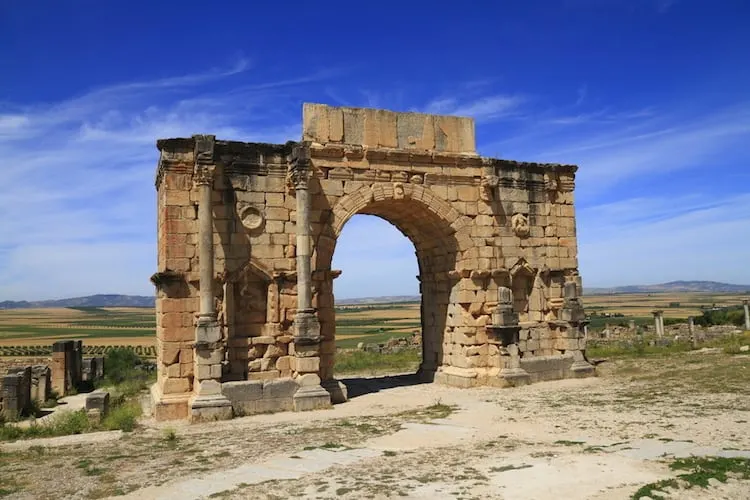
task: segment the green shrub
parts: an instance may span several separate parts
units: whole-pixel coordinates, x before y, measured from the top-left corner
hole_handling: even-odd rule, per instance
[[[51,418],[51,423],[49,424],[53,429],[53,435],[63,435],[80,434],[90,429],[90,423],[85,411],[82,409],[75,411],[67,411],[63,410],[58,413],[56,412]]]
[[[104,362],[105,376],[108,382],[115,385],[123,382],[128,379],[132,378],[137,366],[141,364],[141,360],[135,352],[129,349],[120,347],[109,350],[106,354]]]
[[[167,428],[165,429],[164,430],[164,440],[168,442],[174,442],[177,440],[177,436],[176,431],[172,428]]]
[[[107,416],[102,420],[101,427],[107,430],[121,430],[125,432],[132,432],[137,425],[137,421],[142,412],[140,404],[134,401],[130,401],[112,408]]]

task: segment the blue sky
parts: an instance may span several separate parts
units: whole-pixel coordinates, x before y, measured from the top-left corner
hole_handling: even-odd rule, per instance
[[[2,0],[0,10],[0,299],[43,299],[102,293],[151,294],[148,278],[155,269],[155,139],[211,132],[223,139],[280,142],[299,138],[302,101],[474,116],[480,154],[520,160],[564,162],[580,164],[576,194],[581,272],[588,287],[698,279],[750,284],[750,29],[750,3],[740,0],[576,0],[508,2],[350,2],[36,1]],[[333,264],[345,272],[336,282],[337,297],[417,293],[415,249],[398,231],[374,217],[357,216],[346,225]]]

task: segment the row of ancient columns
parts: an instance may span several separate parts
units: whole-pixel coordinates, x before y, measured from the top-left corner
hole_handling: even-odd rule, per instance
[[[664,326],[663,310],[655,310],[651,312],[654,316],[656,335],[661,337],[665,334]],[[748,299],[743,299],[744,319],[744,330],[750,330],[750,305]],[[694,334],[694,319],[691,315],[688,319],[688,327],[691,338]]]

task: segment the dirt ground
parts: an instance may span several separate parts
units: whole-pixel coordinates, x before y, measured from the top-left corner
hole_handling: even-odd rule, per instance
[[[130,434],[111,433],[3,444],[0,456],[0,496],[7,498],[101,498],[117,495],[138,499],[193,498],[360,498],[626,499],[646,484],[677,476],[668,466],[671,457],[696,456],[750,457],[750,355],[679,354],[666,357],[612,360],[599,365],[597,378],[549,382],[511,389],[459,389],[430,384],[419,384],[411,377],[384,377],[350,383],[355,398],[330,410],[255,416],[201,425],[144,421],[144,427]],[[667,498],[750,498],[750,480],[731,475],[725,484],[712,480],[713,486],[662,490]]]

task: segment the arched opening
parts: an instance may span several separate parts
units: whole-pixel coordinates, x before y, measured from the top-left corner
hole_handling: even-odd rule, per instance
[[[458,249],[455,233],[450,223],[431,206],[423,201],[407,197],[399,199],[390,197],[382,200],[372,199],[353,209],[348,217],[333,228],[331,249],[326,249],[321,245],[317,247],[318,254],[314,257],[319,269],[330,269],[337,242],[344,229],[354,215],[373,215],[393,225],[410,241],[417,258],[416,267],[418,278],[417,291],[420,296],[418,329],[421,333],[421,361],[418,372],[420,380],[431,381],[438,367],[444,363],[443,338],[446,327],[451,288],[449,272],[455,269]],[[324,381],[334,378],[335,343],[336,339],[335,312],[331,307],[331,315],[319,310],[323,343],[321,351],[321,377]],[[322,284],[317,289],[317,303],[322,304],[334,303],[332,281],[330,289]],[[347,268],[341,268],[342,273],[347,273]],[[330,301],[324,296],[330,292]],[[402,247],[405,252],[409,245]]]
[[[339,379],[343,378],[351,396],[367,391],[367,386],[373,383],[372,377],[391,379],[394,374],[414,373],[422,360],[421,344],[422,336],[421,313],[421,298],[419,294],[419,270],[414,247],[410,240],[388,221],[376,216],[359,214],[352,217],[345,225],[337,240],[332,266],[343,271],[342,275],[334,281],[337,353],[334,370]],[[351,377],[356,374],[359,378],[365,372],[369,380]]]

